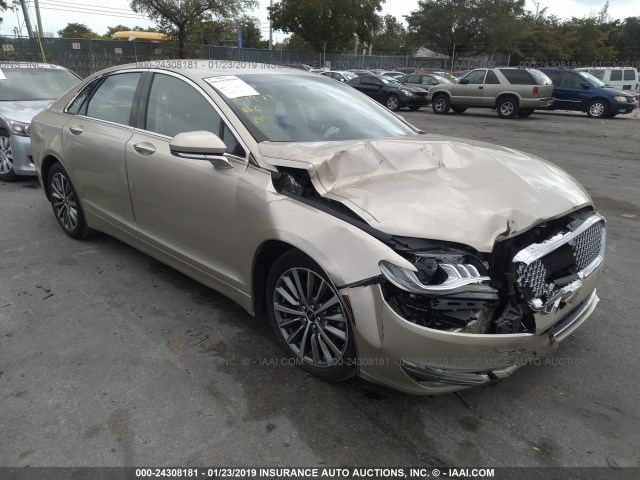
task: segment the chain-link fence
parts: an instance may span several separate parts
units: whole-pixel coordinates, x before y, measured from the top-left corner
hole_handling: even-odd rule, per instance
[[[178,47],[176,43],[161,42],[50,38],[34,39],[26,38],[0,37],[0,61],[41,62],[56,64],[70,69],[84,77],[107,67],[129,63],[178,58]],[[326,66],[337,69],[361,68],[366,69],[379,68],[391,70],[396,69],[433,69],[449,71],[461,71],[479,67],[488,67],[509,64],[510,55],[494,55],[470,58],[457,58],[452,61],[447,57],[425,57],[374,55],[330,54],[281,50],[256,49],[190,44],[184,47],[188,58],[219,60],[286,65],[305,64],[318,68]]]

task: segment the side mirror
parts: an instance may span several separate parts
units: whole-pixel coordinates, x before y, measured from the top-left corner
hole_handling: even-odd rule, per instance
[[[469,84],[469,80],[467,79],[463,79],[459,81],[459,84],[465,85]]]
[[[170,142],[169,147],[172,154],[178,157],[196,160],[204,160],[209,161],[216,168],[222,168],[224,169],[233,168],[233,165],[224,155],[227,149],[226,144],[216,135],[208,131],[191,131],[177,134]]]
[[[585,82],[583,82],[580,84],[582,88],[587,89],[591,88],[590,87],[589,83]]]

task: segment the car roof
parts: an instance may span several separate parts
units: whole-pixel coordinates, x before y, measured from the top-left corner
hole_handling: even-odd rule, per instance
[[[161,60],[126,64],[108,68],[96,73],[101,74],[112,73],[124,70],[140,69],[149,70],[161,70],[178,73],[189,78],[199,80],[211,77],[248,74],[271,75],[299,75],[308,76],[312,78],[317,78],[317,74],[304,70],[278,65],[243,62],[235,62],[228,61],[175,59],[177,60]],[[217,65],[226,65],[231,64],[233,68],[226,68]]]

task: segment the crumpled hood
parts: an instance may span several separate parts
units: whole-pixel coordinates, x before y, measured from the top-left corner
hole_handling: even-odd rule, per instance
[[[521,152],[488,144],[432,135],[421,135],[365,141],[301,143],[260,143],[261,152],[269,164],[308,170],[315,188],[321,196],[339,201],[359,215],[372,226],[392,235],[450,241],[465,244],[483,252],[490,252],[497,239],[519,233],[547,220],[591,204],[591,199],[583,187],[567,173],[549,162]]]
[[[45,107],[54,100],[35,100],[33,101],[21,101],[17,102],[5,101],[0,101],[0,115],[8,119],[27,123],[31,123],[34,116],[45,108]]]

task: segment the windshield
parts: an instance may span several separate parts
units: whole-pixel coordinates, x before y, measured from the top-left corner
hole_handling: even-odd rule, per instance
[[[247,74],[237,76],[252,87],[259,94],[231,98],[221,95],[258,142],[264,141],[287,142],[303,142],[369,139],[387,137],[415,135],[415,131],[379,104],[363,95],[351,87],[320,76],[314,77],[291,75]]]
[[[591,86],[599,88],[602,88],[606,86],[606,84],[594,76],[590,74],[587,72],[578,72]]]
[[[445,77],[438,75],[434,75],[436,74],[432,75],[433,78],[438,81],[438,83],[442,84],[447,83],[452,83],[450,80]]]
[[[80,79],[67,70],[62,69],[38,68],[0,68],[6,79],[0,79],[0,101],[20,101],[53,100],[58,99],[72,87],[80,81]]]

